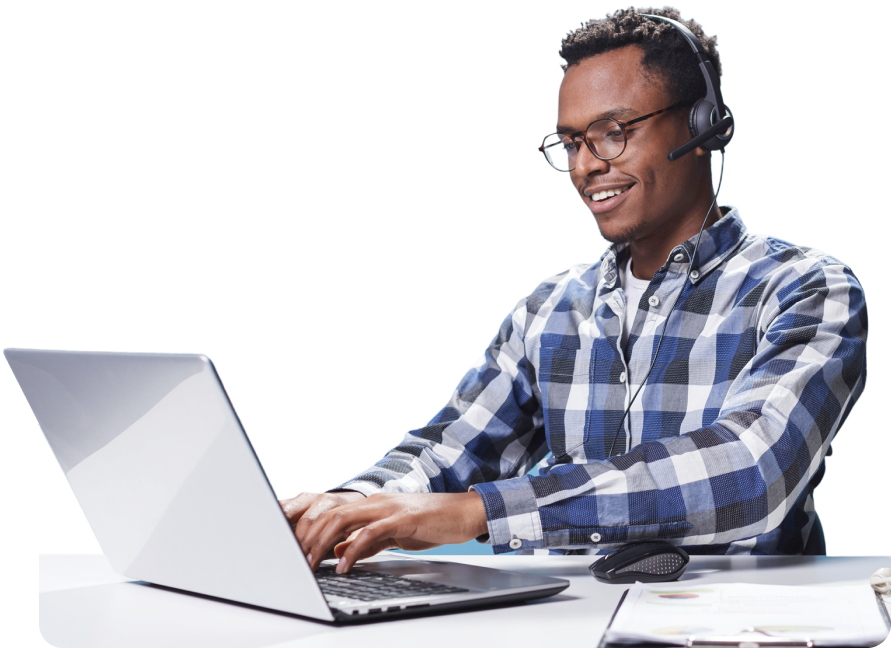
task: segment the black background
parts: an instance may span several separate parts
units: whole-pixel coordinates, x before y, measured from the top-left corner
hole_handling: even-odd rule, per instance
[[[444,405],[455,384],[486,347],[506,313],[541,280],[578,262],[595,262],[607,245],[564,175],[551,171],[535,148],[555,124],[559,38],[588,15],[564,12],[541,17],[494,16],[418,18],[357,15],[306,40],[291,33],[220,40],[210,56],[199,48],[125,67],[111,57],[72,80],[76,91],[23,164],[28,201],[6,227],[4,346],[202,352],[213,358],[280,497],[331,487],[366,467]],[[823,180],[841,175],[811,133],[813,116],[798,112],[793,139],[782,139],[790,111],[770,112],[776,105],[834,107],[816,73],[831,57],[809,48],[807,34],[787,31],[783,47],[795,56],[794,77],[754,61],[754,41],[737,18],[694,14],[709,33],[720,32],[725,69],[724,94],[738,121],[719,202],[739,206],[749,229],[821,248],[856,266],[853,237],[840,236],[837,221],[852,222],[848,212],[819,216]],[[40,553],[100,551],[10,372],[2,380],[8,436],[33,449],[12,475],[28,511],[25,518]],[[875,528],[881,473],[860,455],[872,442],[862,402],[835,443],[835,453],[816,499],[832,554],[888,551]],[[716,184],[720,157],[713,156]]]

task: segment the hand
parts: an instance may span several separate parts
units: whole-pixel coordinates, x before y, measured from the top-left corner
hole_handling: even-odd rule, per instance
[[[481,499],[476,492],[457,494],[423,493],[418,494],[396,493],[376,494],[364,499],[329,508],[311,520],[298,522],[295,532],[312,569],[316,569],[332,547],[340,561],[337,567],[337,573],[348,572],[355,562],[387,549],[422,550],[448,543],[462,543],[487,533],[485,510]]]
[[[302,493],[293,498],[278,501],[298,539],[302,536],[320,515],[334,508],[353,502],[366,499],[362,493],[355,491],[342,491],[330,493]],[[320,556],[320,560],[335,557],[333,554]]]

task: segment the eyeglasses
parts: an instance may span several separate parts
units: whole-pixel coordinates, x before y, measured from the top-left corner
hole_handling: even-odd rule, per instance
[[[681,104],[675,104],[629,121],[606,118],[593,121],[587,127],[585,131],[571,134],[563,133],[554,133],[545,137],[539,149],[553,168],[562,172],[572,171],[575,167],[580,144],[584,142],[590,152],[598,158],[605,161],[615,159],[623,153],[627,144],[626,128],[678,107]]]

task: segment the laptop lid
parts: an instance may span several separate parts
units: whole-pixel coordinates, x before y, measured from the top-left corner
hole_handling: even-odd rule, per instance
[[[201,355],[96,353],[7,349],[4,353],[105,554],[117,572],[133,579],[328,621],[359,623],[378,615],[394,617],[550,596],[568,587],[567,580],[459,564],[377,557],[356,568],[357,573],[370,570],[386,591],[368,592],[371,582],[362,582],[358,595],[346,595],[342,581],[335,586],[327,575],[325,595],[306,561],[211,362]],[[410,579],[399,586],[390,577]]]
[[[209,359],[199,355],[100,353],[7,349],[4,353],[103,550],[116,572],[134,579],[329,621],[334,618],[295,540],[290,527]]]

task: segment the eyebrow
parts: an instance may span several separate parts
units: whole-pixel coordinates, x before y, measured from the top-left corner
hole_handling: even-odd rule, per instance
[[[615,119],[623,118],[635,113],[636,111],[630,107],[621,106],[613,108],[598,115],[591,119],[589,123],[602,119],[610,118]],[[568,133],[577,132],[577,130],[568,126],[563,126],[558,124],[556,128],[556,132],[561,133]]]

